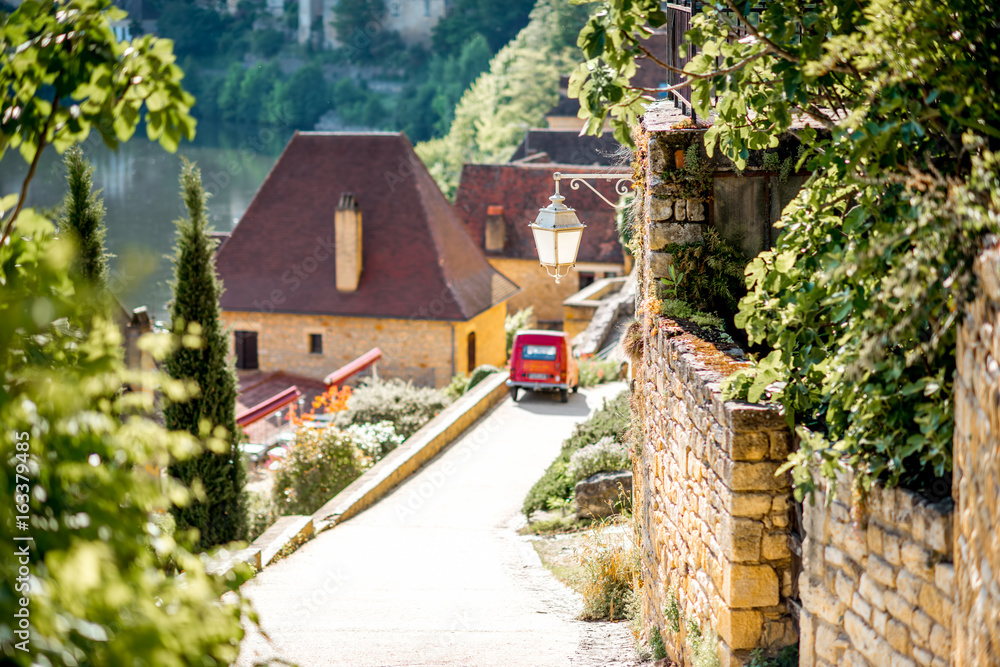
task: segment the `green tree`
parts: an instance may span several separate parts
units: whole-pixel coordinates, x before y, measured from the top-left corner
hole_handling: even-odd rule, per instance
[[[192,2],[182,2],[174,1],[166,3],[157,21],[157,30],[162,36],[173,40],[175,52],[182,58],[189,55],[199,57],[211,56],[218,52],[220,36],[224,34],[223,20],[218,11]]]
[[[339,0],[335,6],[332,22],[343,49],[351,62],[364,63],[375,63],[390,59],[401,52],[404,48],[397,32],[390,30],[387,26],[390,16],[384,0]]]
[[[62,205],[62,213],[58,221],[60,230],[70,233],[79,247],[76,263],[76,273],[94,287],[102,289],[106,286],[110,257],[105,248],[106,227],[104,223],[105,210],[103,202],[93,188],[94,167],[86,160],[81,149],[75,146],[66,151],[63,159],[66,170],[68,191]]]
[[[206,548],[245,538],[248,525],[243,496],[245,474],[235,416],[237,381],[219,305],[222,286],[215,273],[214,244],[209,235],[206,216],[206,195],[202,186],[200,172],[193,164],[184,161],[181,177],[181,193],[189,217],[178,221],[178,234],[174,264],[173,299],[169,307],[173,330],[199,339],[200,345],[177,349],[166,361],[165,370],[172,378],[192,382],[198,387],[199,395],[185,402],[169,402],[164,410],[165,425],[172,430],[182,430],[197,436],[215,435],[216,449],[189,460],[170,465],[170,474],[185,485],[203,489],[203,496],[188,506],[173,508],[179,528],[197,528],[201,545]]]
[[[248,123],[265,122],[273,120],[267,101],[272,99],[272,94],[280,79],[280,71],[277,64],[272,62],[254,67],[247,71],[240,84],[237,110],[237,120]]]
[[[433,51],[444,57],[457,56],[471,40],[475,39],[477,35],[485,37],[492,53],[496,53],[509,42],[527,25],[530,13],[535,5],[535,0],[512,0],[502,3],[497,3],[490,0],[456,0],[447,13],[433,28]]]
[[[246,73],[245,69],[240,63],[234,63],[229,66],[224,80],[218,92],[217,104],[222,121],[234,122],[239,119],[240,111],[240,93]]]
[[[275,86],[270,107],[281,112],[282,117],[291,127],[308,130],[313,128],[321,115],[333,106],[330,86],[326,83],[319,65],[309,64],[299,69],[286,81]]]
[[[142,119],[149,137],[173,153],[182,136],[192,140],[196,124],[189,111],[194,99],[179,84],[183,74],[175,64],[170,42],[146,34],[127,43],[116,41],[109,22],[126,18],[125,13],[111,5],[109,0],[26,0],[13,13],[0,17],[0,108],[5,109],[0,119],[0,160],[9,148],[17,148],[30,166],[17,201],[3,217],[0,246],[7,240],[25,200],[42,152],[50,144],[60,151],[85,140],[94,129],[112,149],[132,135]],[[139,116],[145,106],[145,117]]]

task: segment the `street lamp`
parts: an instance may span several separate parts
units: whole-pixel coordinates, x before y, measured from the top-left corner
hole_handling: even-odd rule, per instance
[[[537,253],[540,263],[557,283],[575,266],[583,231],[586,227],[577,217],[575,209],[564,205],[565,198],[559,192],[560,179],[569,178],[571,188],[576,190],[582,182],[610,206],[615,209],[622,208],[612,202],[585,181],[600,179],[610,180],[618,179],[615,189],[619,195],[624,195],[628,190],[624,181],[632,182],[630,175],[612,173],[608,174],[562,174],[556,171],[553,175],[555,193],[549,198],[551,203],[540,210],[535,222],[529,225],[532,231]]]

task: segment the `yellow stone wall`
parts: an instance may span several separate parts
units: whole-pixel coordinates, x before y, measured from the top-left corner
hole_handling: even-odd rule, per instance
[[[475,366],[487,364],[502,368],[506,363],[506,342],[504,322],[507,311],[506,303],[501,303],[466,322],[452,322],[455,343],[454,366],[456,373],[466,373],[471,370],[468,366],[468,352],[467,335],[474,331],[476,335],[476,353]]]
[[[325,376],[375,347],[379,347],[385,354],[377,366],[380,377],[396,377],[411,380],[418,384],[439,387],[447,384],[466,353],[453,338],[455,325],[447,321],[365,318],[297,314],[223,311],[223,319],[228,329],[258,332],[258,358],[260,370],[265,372],[281,370],[321,380]],[[506,306],[502,303],[461,325],[477,330],[477,355],[481,354],[484,361],[502,359],[505,353],[503,337],[503,319]],[[309,334],[323,334],[323,354],[309,354]],[[466,345],[464,335],[460,346]],[[499,336],[493,330],[499,328]]]
[[[534,260],[487,257],[490,264],[520,287],[521,291],[507,302],[510,314],[533,305],[536,319],[540,324],[563,323],[563,300],[575,294],[579,289],[579,273],[581,269],[585,272],[623,272],[623,264],[597,263],[580,265],[558,283]]]

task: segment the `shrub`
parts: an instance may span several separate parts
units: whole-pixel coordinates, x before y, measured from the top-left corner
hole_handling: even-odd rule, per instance
[[[273,499],[280,515],[311,514],[345,488],[372,464],[372,459],[358,446],[350,435],[335,428],[322,428],[302,427],[296,433],[295,441],[288,451],[274,477]]]
[[[488,365],[481,365],[474,369],[469,378],[465,391],[468,391],[481,382],[490,375],[499,371],[499,369],[494,366]]]
[[[374,424],[353,424],[346,428],[346,432],[351,435],[358,447],[376,462],[404,442],[404,438],[397,433],[392,422],[384,421]]]
[[[460,373],[453,376],[450,382],[443,390],[448,399],[452,401],[456,400],[464,394],[469,383],[469,378],[465,375]]]
[[[347,409],[337,415],[336,421],[337,427],[344,428],[352,424],[391,422],[398,434],[402,435],[404,439],[409,437],[436,415],[450,402],[444,391],[431,388],[415,387],[411,382],[398,379],[382,380],[367,379],[354,391],[347,403]]]
[[[523,503],[522,510],[527,517],[536,510],[553,509],[565,503],[572,496],[574,482],[567,471],[572,454],[587,445],[592,444],[604,437],[609,436],[618,441],[622,441],[630,424],[630,410],[627,390],[610,401],[606,401],[590,418],[576,426],[571,436],[564,443],[560,453],[543,475],[530,490]]]
[[[610,436],[605,436],[595,443],[585,446],[571,455],[566,473],[572,480],[574,484],[599,472],[611,472],[629,469],[631,465],[631,460],[627,449]]]
[[[585,620],[612,620],[625,618],[633,597],[633,584],[640,572],[640,558],[636,545],[619,533],[613,534],[595,530],[583,545],[580,560],[584,567],[583,600],[583,611],[580,617]]]
[[[619,362],[613,360],[585,359],[579,361],[579,385],[585,387],[589,387],[606,382],[617,380],[619,377]]]
[[[533,306],[529,306],[528,308],[519,310],[515,313],[506,316],[505,321],[506,347],[507,358],[511,354],[514,336],[520,331],[529,328],[534,318]]]

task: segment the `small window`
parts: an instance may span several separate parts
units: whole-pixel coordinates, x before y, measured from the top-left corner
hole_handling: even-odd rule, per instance
[[[583,289],[592,284],[595,280],[595,273],[591,272],[579,272],[578,275],[579,280],[578,289],[582,290]]]
[[[309,350],[310,354],[323,354],[323,343],[322,334],[309,334]]]
[[[236,357],[236,365],[237,369],[246,370],[258,369],[258,357],[257,332],[251,331],[234,331],[234,345]]]
[[[557,350],[556,346],[542,345],[525,345],[522,352],[522,359],[543,360],[556,360]]]

